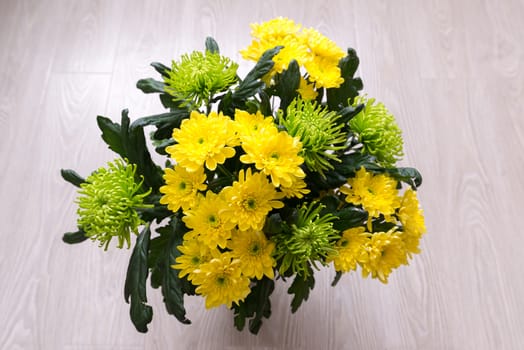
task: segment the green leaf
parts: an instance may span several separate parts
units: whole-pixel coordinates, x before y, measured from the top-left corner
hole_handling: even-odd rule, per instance
[[[147,94],[148,93],[164,93],[165,84],[152,78],[149,78],[145,79],[140,79],[137,83],[136,85],[138,89]]]
[[[124,289],[125,302],[130,303],[130,316],[133,323],[138,331],[144,333],[148,331],[147,326],[152,320],[153,312],[152,307],[147,305],[146,282],[148,275],[148,250],[151,231],[147,224],[138,237],[130,259]]]
[[[363,89],[363,84],[361,78],[353,78],[359,64],[359,59],[354,49],[349,48],[346,56],[340,60],[339,65],[341,71],[341,75],[344,79],[344,81],[340,87],[327,89],[327,104],[331,110],[337,110],[341,107],[348,106],[351,101],[357,96],[359,91]]]
[[[238,303],[233,304],[234,315],[234,325],[239,330],[243,330],[247,319],[249,319],[249,329],[252,334],[257,334],[261,327],[263,318],[269,318],[271,314],[271,309],[270,296],[274,290],[274,281],[266,277],[261,280],[256,281],[250,293],[245,300]]]
[[[260,79],[272,69],[274,65],[272,58],[281,50],[282,46],[279,46],[265,51],[255,66],[247,75],[243,81],[239,85],[237,89],[233,92],[232,99],[236,102],[244,101],[250,97],[254,96],[265,84]]]
[[[155,62],[154,62],[150,64],[154,69],[164,77],[168,77],[169,76],[168,72],[170,71],[170,68],[166,66],[161,63]]]
[[[332,287],[335,287],[338,283],[340,280],[342,276],[342,272],[338,271],[337,271],[334,279],[332,283],[331,284]]]
[[[80,243],[90,238],[86,236],[84,231],[80,229],[78,231],[74,232],[68,232],[64,234],[62,240],[66,243],[71,244],[75,244]]]
[[[364,222],[368,217],[368,213],[364,210],[360,208],[352,206],[349,206],[333,213],[338,219],[333,222],[333,228],[339,231],[342,231],[354,227],[363,226]]]
[[[143,127],[150,125],[158,126],[162,126],[167,124],[174,127],[179,127],[182,120],[189,116],[189,111],[184,109],[177,109],[170,112],[149,116],[140,118],[136,120],[131,124],[131,128]]]
[[[113,122],[108,118],[101,116],[97,116],[97,123],[102,133],[101,137],[104,140],[111,150],[118,154],[122,155],[124,152],[124,148],[122,144],[121,135],[121,128],[119,124]]]
[[[400,168],[384,169],[388,174],[393,177],[398,181],[404,182],[409,185],[415,190],[422,184],[422,177],[420,173],[417,169],[408,167],[402,167]]]
[[[280,109],[284,111],[286,110],[288,106],[298,95],[297,89],[299,88],[300,82],[300,69],[298,64],[296,60],[292,60],[289,64],[287,69],[284,71],[282,73],[278,79],[276,86],[276,93],[281,99]]]
[[[315,282],[313,272],[310,266],[308,266],[309,272],[305,278],[301,275],[296,275],[293,282],[288,290],[288,294],[294,294],[291,304],[291,309],[292,313],[296,312],[302,303],[308,299],[310,291],[314,288]]]
[[[136,164],[138,174],[143,175],[144,183],[148,188],[152,188],[154,192],[158,192],[158,188],[163,185],[162,173],[161,169],[153,162],[147,147],[143,129],[141,126],[130,126],[130,122],[127,109],[122,111],[121,124],[121,140],[123,147],[123,152],[122,157],[127,158],[130,163]]]
[[[208,51],[212,53],[216,53],[218,54],[220,53],[218,44],[217,43],[214,38],[210,37],[207,37],[205,43],[205,47],[207,52]]]
[[[163,276],[161,290],[168,313],[175,316],[183,325],[192,323],[185,316],[186,312],[184,306],[184,297],[182,289],[183,282],[178,277],[179,271],[170,267],[175,263],[175,259],[182,254],[177,247],[182,244],[184,234],[187,230],[182,222],[178,218],[174,217],[167,226],[157,229],[157,232],[169,237],[164,248],[163,260],[161,266],[163,270]]]
[[[69,169],[61,169],[61,175],[64,180],[72,184],[77,187],[80,187],[81,183],[85,183],[85,179],[83,178],[77,173],[73,170]]]

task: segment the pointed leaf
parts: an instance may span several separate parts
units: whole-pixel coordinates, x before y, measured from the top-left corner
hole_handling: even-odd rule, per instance
[[[161,63],[155,62],[154,62],[150,64],[152,65],[154,69],[164,77],[168,77],[169,76],[168,72],[170,71],[170,68]]]
[[[151,306],[147,305],[146,282],[148,275],[148,250],[151,231],[147,224],[138,237],[130,259],[124,289],[125,302],[130,303],[130,316],[133,323],[138,331],[144,333],[148,330],[147,325],[152,321],[153,311]]]
[[[64,180],[72,184],[77,187],[80,187],[81,184],[85,182],[85,179],[83,178],[77,173],[73,170],[69,169],[61,169],[61,175]]]
[[[296,312],[302,303],[308,299],[310,291],[314,288],[315,281],[312,269],[308,266],[309,273],[307,275],[305,279],[303,276],[297,274],[293,282],[288,290],[288,294],[294,294],[291,304],[291,309],[292,313]]]
[[[124,148],[122,144],[121,135],[121,128],[119,124],[113,122],[108,118],[101,116],[97,116],[97,123],[102,133],[101,137],[106,143],[112,151],[124,157]]]
[[[138,81],[136,85],[138,89],[139,89],[145,93],[164,93],[165,84],[152,78],[148,78],[146,79],[142,79]]]
[[[219,47],[217,43],[214,38],[210,37],[207,37],[205,43],[206,51],[208,51],[212,53],[216,53],[219,54]]]
[[[74,232],[68,232],[64,234],[62,240],[66,243],[71,244],[75,244],[80,243],[88,239],[88,238],[83,230],[79,229],[78,231]]]

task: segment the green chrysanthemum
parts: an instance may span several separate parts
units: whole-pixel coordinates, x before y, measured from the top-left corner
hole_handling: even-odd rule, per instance
[[[350,127],[357,135],[359,140],[363,145],[363,150],[368,153],[376,157],[378,161],[382,166],[389,167],[394,166],[396,162],[403,156],[403,144],[402,133],[393,115],[392,116],[383,104],[379,102],[375,104],[375,98],[368,99],[360,96],[355,99],[354,105],[364,103],[365,107],[358,115],[351,119],[349,123]]]
[[[337,123],[339,115],[332,111],[329,111],[316,103],[311,101],[305,101],[299,98],[295,100],[288,106],[285,117],[280,110],[280,121],[290,135],[299,137],[303,145],[301,155],[304,159],[305,166],[312,171],[316,171],[323,175],[325,171],[333,169],[332,161],[340,161],[334,152],[344,148],[347,137],[346,133],[342,131],[343,123]]]
[[[151,192],[141,193],[142,182],[136,184],[135,179],[136,166],[127,164],[122,159],[118,159],[113,162],[109,162],[107,168],[101,168],[89,176],[78,192],[77,203],[79,207],[77,211],[78,217],[78,225],[89,238],[100,241],[100,245],[107,249],[112,238],[117,236],[118,242],[118,248],[123,248],[124,242],[130,247],[130,232],[138,234],[138,226],[144,223],[139,216],[136,209],[153,207],[142,203],[143,199]]]
[[[316,262],[325,263],[327,256],[335,254],[334,242],[340,238],[337,232],[333,227],[332,222],[336,217],[331,214],[321,216],[320,213],[324,207],[322,204],[312,203],[308,205],[304,204],[298,211],[295,223],[282,233],[272,236],[276,247],[275,258],[277,261],[281,260],[279,271],[280,274],[285,274],[290,268],[293,274],[298,274],[305,278],[309,275],[309,265],[316,267]]]
[[[236,82],[237,78],[236,72],[239,64],[233,62],[228,58],[209,51],[205,53],[195,51],[190,54],[184,54],[179,62],[173,61],[171,70],[167,72],[169,76],[164,78],[166,85],[165,89],[167,93],[174,97],[175,101],[179,102],[183,105],[192,105],[197,108],[201,106],[203,102],[208,102],[215,93],[223,91]]]

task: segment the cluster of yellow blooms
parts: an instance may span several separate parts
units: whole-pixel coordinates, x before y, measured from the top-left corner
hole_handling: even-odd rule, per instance
[[[173,169],[166,168],[164,178],[167,184],[159,190],[164,194],[160,202],[176,213],[181,207],[184,215],[183,221],[190,231],[185,234],[183,246],[178,249],[184,254],[177,258],[175,268],[181,270],[180,277],[186,276],[197,287],[196,292],[206,297],[207,308],[225,304],[231,307],[232,302],[241,300],[250,293],[250,278],[274,277],[273,267],[276,263],[272,256],[274,243],[267,240],[262,230],[268,213],[273,209],[283,207],[282,197],[299,197],[309,192],[304,181],[305,174],[300,166],[304,159],[299,156],[301,144],[298,138],[291,137],[286,131],[279,131],[271,117],[264,117],[261,113],[253,114],[237,109],[233,119],[220,113],[212,112],[208,115],[194,111],[173,133],[176,144],[165,149],[177,163]],[[208,188],[215,178],[206,176],[206,171],[228,171],[221,165],[236,154],[237,145],[244,151],[239,159],[243,164],[255,166],[240,171],[232,184],[221,189],[219,193],[215,193]]]
[[[344,231],[341,238],[336,244],[337,253],[329,257],[327,261],[334,261],[335,270],[342,272],[348,272],[357,268],[357,264],[361,266],[364,278],[370,275],[385,283],[393,269],[408,263],[408,257],[420,252],[419,245],[419,240],[426,230],[422,211],[419,207],[416,192],[411,189],[407,189],[402,196],[399,195],[396,181],[384,174],[374,175],[361,167],[354,178],[349,179],[346,185],[340,188],[341,193],[346,194],[345,201],[360,206],[367,211],[369,216],[366,227],[351,228]],[[371,226],[372,218],[377,218],[382,214],[387,222],[402,224],[402,231],[398,231],[396,227],[386,232],[373,232]]]
[[[316,93],[311,89],[312,83],[318,88],[337,88],[344,82],[338,65],[341,58],[345,57],[345,52],[332,41],[313,28],[303,28],[290,19],[279,17],[260,24],[252,24],[252,35],[254,39],[248,47],[241,51],[243,58],[251,60],[258,61],[264,52],[277,46],[284,46],[272,60],[276,63],[267,78],[271,78],[274,74],[283,72],[292,60],[296,60],[300,67],[304,67],[308,74],[308,80],[302,78],[299,91],[304,99]]]

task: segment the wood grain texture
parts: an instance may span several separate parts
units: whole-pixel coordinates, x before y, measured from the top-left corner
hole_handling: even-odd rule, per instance
[[[520,229],[524,194],[524,119],[522,115],[524,95],[524,2],[515,0],[347,1],[342,0],[245,2],[240,0],[186,1],[5,0],[0,3],[0,159],[5,170],[0,178],[1,209],[0,282],[0,349],[325,349],[521,349],[524,345],[524,311],[523,236]],[[206,311],[200,297],[185,298],[191,326],[183,326],[165,312],[160,293],[150,289],[147,294],[156,314],[147,334],[137,334],[128,317],[129,310],[123,299],[123,283],[130,250],[103,251],[90,242],[70,247],[61,242],[61,233],[75,229],[75,189],[60,179],[59,168],[72,168],[85,175],[114,157],[99,138],[95,117],[99,114],[118,119],[122,108],[129,108],[133,118],[162,111],[156,97],[144,95],[134,87],[138,79],[156,75],[148,63],[158,61],[168,64],[184,52],[202,48],[206,35],[216,37],[222,53],[240,62],[238,51],[249,43],[249,24],[281,15],[316,28],[344,47],[355,47],[361,59],[360,73],[367,93],[382,100],[397,117],[404,132],[406,155],[402,164],[417,167],[425,177],[419,195],[425,211],[428,233],[422,241],[423,252],[393,274],[388,286],[353,274],[344,277],[336,288],[329,287],[334,273],[326,268],[317,273],[317,282],[308,302],[291,315],[286,285],[279,282],[272,298],[273,314],[257,336],[234,330],[231,313],[225,307]],[[239,71],[243,74],[252,66],[244,61]]]

